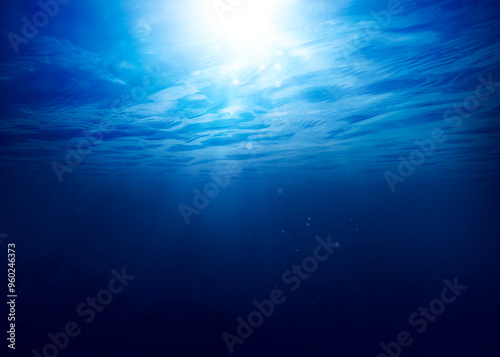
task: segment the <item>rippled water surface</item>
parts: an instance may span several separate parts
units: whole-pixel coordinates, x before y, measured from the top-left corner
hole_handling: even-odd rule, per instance
[[[396,340],[398,332],[408,328],[408,316],[440,294],[444,279],[458,279],[470,287],[425,335],[413,334],[416,346],[404,350],[401,356],[497,356],[498,312],[499,285],[491,275],[498,271],[500,128],[500,2],[492,0],[306,0],[146,0],[62,0],[15,0],[0,3],[0,233],[1,252],[10,239],[17,241],[20,291],[19,350],[27,356],[33,348],[42,351],[50,331],[59,331],[71,320],[82,322],[85,331],[59,356],[153,356],[230,356],[222,335],[226,331],[236,333],[238,315],[247,317],[255,300],[264,300],[280,282],[284,271],[314,253],[318,237],[334,236],[336,253],[295,295],[287,293],[288,301],[236,351],[241,356],[384,356],[379,343]],[[125,267],[138,278],[89,327],[75,314],[75,307],[108,283],[110,270]]]
[[[374,1],[304,2],[299,1],[246,4],[226,13],[222,22],[210,3],[154,1],[143,6],[131,1],[103,3],[91,2],[62,5],[59,13],[30,42],[19,44],[17,56],[7,41],[3,41],[4,61],[1,66],[2,100],[2,152],[13,160],[2,164],[9,176],[27,170],[49,176],[53,160],[64,164],[67,146],[76,145],[83,138],[82,131],[95,132],[103,120],[109,122],[102,141],[75,171],[82,175],[128,172],[140,175],[189,176],[217,168],[229,160],[241,161],[244,172],[258,172],[260,177],[309,170],[321,175],[333,175],[348,171],[372,175],[374,180],[384,180],[383,172],[397,169],[399,154],[406,158],[415,147],[414,141],[430,138],[435,128],[444,128],[447,138],[426,161],[421,171],[438,179],[448,179],[464,173],[489,179],[498,161],[498,92],[486,99],[455,129],[456,123],[443,121],[443,113],[456,103],[460,105],[481,83],[477,76],[498,80],[498,7],[494,1],[403,1],[391,15],[386,3]],[[14,14],[24,11],[35,13],[36,8],[12,4],[3,6]],[[20,23],[13,17],[4,27],[20,34]],[[232,24],[246,13],[252,13],[251,21],[240,26]]]

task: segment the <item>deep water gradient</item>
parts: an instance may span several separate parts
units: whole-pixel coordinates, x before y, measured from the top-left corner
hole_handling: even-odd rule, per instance
[[[405,1],[387,0],[254,0],[117,1],[78,0],[13,0],[0,3],[0,256],[2,261],[0,295],[1,356],[105,357],[114,356],[230,356],[387,357],[498,356],[500,212],[500,75],[499,64],[500,2],[492,0]],[[7,248],[16,245],[15,350],[8,347]]]

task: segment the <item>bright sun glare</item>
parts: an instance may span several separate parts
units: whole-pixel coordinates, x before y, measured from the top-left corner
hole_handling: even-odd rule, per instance
[[[237,42],[259,42],[268,37],[280,13],[280,8],[283,4],[285,0],[216,0],[212,2],[213,9],[216,15],[214,19],[218,32],[223,32],[225,36]]]

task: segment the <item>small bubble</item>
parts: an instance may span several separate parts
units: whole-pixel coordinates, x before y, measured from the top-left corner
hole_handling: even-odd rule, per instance
[[[276,53],[276,56],[281,57],[283,54],[284,53],[280,50],[279,49]]]
[[[356,228],[356,231],[358,231],[358,228]]]
[[[282,234],[283,233],[286,231],[282,230]]]
[[[299,252],[299,249],[296,249],[297,252]]]
[[[277,70],[281,70],[282,69],[282,65],[279,63],[278,62],[275,66],[276,71]]]
[[[310,219],[312,218],[308,217],[308,221],[312,220]]]
[[[260,66],[260,70],[264,70],[266,67],[264,64]]]
[[[247,143],[246,147],[249,151],[250,150],[253,148],[253,144],[251,143]]]
[[[280,81],[276,81],[278,82],[275,82],[275,86],[278,88],[282,86],[280,85],[282,85]]]
[[[240,83],[238,79],[234,79],[233,81],[233,85],[238,85]]]
[[[306,227],[307,225],[309,228],[310,224],[311,223],[306,223]]]
[[[282,194],[284,191],[284,189],[280,187],[280,188],[277,189],[277,193],[280,194]]]

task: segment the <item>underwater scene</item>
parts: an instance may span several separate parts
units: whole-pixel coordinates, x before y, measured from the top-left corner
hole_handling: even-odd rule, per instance
[[[434,357],[499,356],[500,316],[500,2],[493,0],[85,0],[13,0],[0,3],[0,192],[1,356],[46,357],[172,356],[255,357]]]

